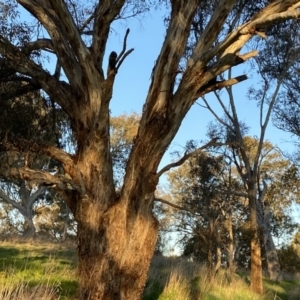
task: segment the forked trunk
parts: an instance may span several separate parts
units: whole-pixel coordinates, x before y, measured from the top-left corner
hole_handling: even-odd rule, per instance
[[[25,220],[23,236],[27,238],[31,238],[35,237],[36,231],[36,230],[35,226],[33,222],[33,218],[31,213],[29,213],[28,216],[24,216],[24,220]]]
[[[117,300],[140,299],[146,282],[148,269],[156,245],[158,227],[156,219],[152,216],[151,209],[141,213],[133,215],[124,202],[120,201],[111,207],[101,216],[97,211],[97,205],[90,205],[89,210],[90,216],[78,224],[78,237],[79,241],[78,248],[78,268],[80,284],[80,292],[79,299],[86,300]]]

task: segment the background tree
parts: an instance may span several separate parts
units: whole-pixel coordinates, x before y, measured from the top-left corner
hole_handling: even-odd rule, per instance
[[[289,49],[286,49],[284,60],[279,62],[277,76],[271,82],[267,73],[262,70],[264,63],[263,59],[257,59],[257,66],[262,82],[258,90],[251,89],[249,95],[253,98],[258,101],[260,117],[259,119],[260,131],[258,142],[254,156],[251,158],[247,149],[246,140],[244,139],[247,126],[241,123],[237,111],[232,87],[226,87],[226,91],[228,96],[228,102],[224,98],[222,94],[215,92],[218,103],[225,116],[218,115],[215,109],[209,103],[205,97],[203,97],[203,106],[209,110],[214,115],[216,119],[225,129],[225,142],[231,145],[233,160],[245,187],[249,202],[250,219],[252,239],[251,240],[251,284],[253,289],[262,291],[262,273],[261,256],[260,233],[260,225],[266,228],[263,218],[259,219],[263,214],[263,206],[262,202],[265,192],[264,187],[265,181],[262,182],[260,171],[260,164],[263,157],[262,150],[266,131],[272,111],[286,75],[290,67],[295,62],[295,58]],[[280,271],[273,266],[270,270],[275,270],[270,275],[272,279],[280,278]],[[275,249],[272,242],[264,245],[272,245],[273,249],[269,249],[267,253],[275,253]],[[221,133],[216,133],[214,128],[212,128],[211,136],[215,136]],[[276,261],[276,255],[272,255],[272,262]],[[228,71],[228,78],[231,78],[231,71]],[[259,49],[264,47],[258,44]],[[266,52],[271,49],[267,48]],[[222,74],[221,78],[225,79]],[[258,35],[262,35],[261,31]]]
[[[109,104],[112,97],[114,80],[124,60],[132,50],[126,50],[127,30],[124,41],[124,49],[111,53],[108,71],[104,76],[103,61],[111,25],[117,19],[134,16],[148,8],[152,2],[119,0],[87,2],[73,1],[43,1],[19,0],[1,2],[1,17],[3,21],[0,33],[1,82],[8,82],[8,88],[2,95],[19,96],[29,91],[40,90],[67,114],[74,134],[75,152],[68,153],[60,147],[36,141],[29,136],[27,142],[16,139],[12,141],[5,139],[1,141],[1,151],[11,151],[11,145],[19,152],[37,152],[50,157],[61,164],[63,170],[55,176],[44,170],[34,169],[27,165],[1,170],[2,176],[30,180],[36,180],[39,184],[54,188],[61,193],[75,218],[78,230],[78,269],[80,289],[79,299],[139,299],[144,286],[150,261],[156,244],[158,225],[152,211],[155,190],[160,176],[166,169],[158,170],[158,166],[164,153],[177,132],[183,119],[190,108],[199,97],[211,91],[235,84],[246,79],[245,75],[216,82],[215,78],[230,68],[246,61],[257,54],[256,50],[243,54],[239,53],[245,44],[262,29],[275,22],[297,18],[300,14],[297,1],[266,1],[252,7],[240,5],[240,1],[225,1],[213,2],[211,9],[202,11],[199,1],[191,0],[187,6],[186,1],[176,0],[169,1],[168,24],[164,41],[151,76],[151,82],[135,139],[127,162],[121,192],[117,193],[114,181],[109,132]],[[188,42],[194,33],[191,28],[193,22],[202,12],[205,16],[204,26],[183,62]],[[57,59],[56,71],[51,74],[43,63],[43,54],[48,51]],[[36,27],[18,19],[18,4],[26,9],[36,21]],[[252,278],[252,289],[262,293],[261,279],[258,272]],[[49,36],[39,36],[40,28]],[[65,75],[65,81],[60,76],[61,72]]]
[[[50,158],[38,153],[33,153],[26,149],[26,141],[32,137],[32,142],[41,143],[46,141],[50,144],[57,146],[65,147],[66,138],[64,132],[67,122],[66,115],[58,108],[52,109],[52,105],[49,99],[43,97],[37,92],[32,92],[13,98],[8,94],[4,95],[1,101],[0,105],[2,112],[0,131],[1,140],[6,141],[10,144],[10,151],[2,152],[0,156],[1,169],[16,168],[23,166],[47,170],[51,170],[55,166],[59,165]],[[10,205],[19,212],[24,220],[23,229],[23,235],[27,237],[34,237],[36,230],[33,220],[35,203],[43,196],[47,189],[47,186],[40,186],[33,180],[27,180],[19,178],[15,179],[8,178],[2,175],[1,180],[0,200]],[[13,144],[8,141],[18,141],[20,147],[24,147],[22,151],[18,151]],[[1,91],[5,94],[6,90],[8,86],[6,82],[1,82]],[[24,113],[24,118],[19,117]]]
[[[115,182],[117,189],[120,189],[123,183],[123,179],[124,177],[126,164],[132,147],[133,141],[137,133],[140,116],[136,113],[129,114],[131,115],[124,114],[117,116],[111,118],[110,123],[110,131],[111,151]]]
[[[222,156],[213,156],[204,152],[192,158],[177,170],[171,171],[168,177],[171,187],[171,193],[174,201],[184,209],[176,211],[175,224],[177,230],[182,237],[180,241],[183,245],[184,249],[183,254],[190,256],[199,261],[206,262],[210,271],[210,278],[213,278],[221,265],[222,249],[227,249],[227,244],[226,240],[228,234],[226,226],[226,219],[230,212],[230,201],[226,195],[222,199],[222,194],[219,192],[224,182],[223,174],[226,167]]]

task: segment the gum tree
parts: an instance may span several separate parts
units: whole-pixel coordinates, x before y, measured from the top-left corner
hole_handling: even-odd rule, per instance
[[[157,5],[168,5],[168,22],[164,41],[152,72],[151,81],[139,125],[128,160],[121,190],[117,193],[114,184],[109,132],[109,106],[113,93],[114,81],[118,71],[122,72],[121,64],[131,51],[126,49],[127,32],[124,41],[124,49],[118,54],[112,51],[109,61],[109,68],[106,74],[103,69],[104,55],[112,22],[127,15],[135,16],[154,1],[112,0],[91,1],[84,3],[80,1],[67,1],[19,0],[1,2],[2,22],[0,41],[1,69],[1,82],[8,81],[8,88],[0,93],[2,97],[16,97],[31,90],[39,90],[49,97],[54,105],[61,107],[68,116],[76,142],[75,153],[71,154],[58,147],[22,139],[11,141],[1,140],[1,150],[38,152],[51,157],[62,165],[63,172],[55,176],[43,170],[36,170],[25,164],[17,168],[1,168],[2,176],[37,181],[41,184],[57,189],[62,193],[78,224],[78,270],[80,286],[79,299],[140,299],[146,279],[147,272],[157,239],[158,223],[152,212],[155,190],[160,176],[168,167],[158,171],[158,166],[164,153],[177,132],[184,117],[195,101],[201,96],[211,91],[235,84],[245,79],[245,75],[217,82],[214,78],[225,71],[257,55],[256,50],[241,54],[241,49],[254,36],[273,23],[300,17],[299,2],[290,0],[264,1],[213,1],[210,7],[204,1],[186,0],[157,1]],[[49,37],[33,40],[30,25],[17,23],[16,5],[11,14],[9,8],[18,3],[37,20],[37,29],[47,32]],[[58,58],[56,70],[52,75],[46,68],[40,55],[45,49]],[[261,293],[261,286],[254,283],[253,289]],[[19,39],[13,35],[19,32]],[[61,70],[66,77],[60,77]],[[196,26],[202,19],[201,26]],[[82,34],[89,34],[88,39]],[[200,35],[194,34],[201,31]]]

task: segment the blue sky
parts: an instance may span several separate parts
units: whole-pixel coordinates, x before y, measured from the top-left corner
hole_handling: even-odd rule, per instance
[[[106,54],[107,56],[113,50],[119,53],[122,48],[124,33],[128,25],[131,31],[128,38],[127,47],[135,49],[125,61],[121,67],[117,75],[114,90],[113,98],[111,102],[111,109],[112,115],[118,115],[122,113],[141,112],[147,93],[150,82],[151,72],[158,55],[164,39],[165,33],[165,28],[163,20],[163,12],[159,11],[155,11],[141,21],[133,20],[128,21],[128,24],[120,26],[116,25],[108,43]],[[189,139],[201,140],[206,139],[205,135],[209,121],[213,120],[212,115],[206,110],[195,104],[186,116],[178,133],[169,148],[169,152],[176,150],[180,150]],[[240,119],[250,126],[250,134],[259,136],[260,132],[259,125],[259,111],[256,103],[246,98],[247,89],[256,82],[251,78],[234,86],[233,90],[237,101],[237,107]],[[275,128],[270,121],[266,134],[266,139],[277,145],[284,151],[294,151],[294,146],[291,140],[291,135]],[[250,66],[242,65],[232,71],[236,75],[251,74],[245,70]],[[170,160],[170,156],[166,154],[161,165],[165,164]],[[207,96],[211,103],[215,102],[213,94]]]

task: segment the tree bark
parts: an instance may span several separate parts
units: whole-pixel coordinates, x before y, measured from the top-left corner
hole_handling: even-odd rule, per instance
[[[25,222],[24,225],[24,229],[23,236],[26,238],[31,238],[35,237],[36,231],[35,225],[34,225],[33,221],[33,217],[31,211],[30,214],[26,216],[24,215],[23,214]]]
[[[248,190],[249,196],[250,221],[251,239],[251,282],[250,289],[259,294],[263,294],[262,275],[262,268],[261,253],[260,234],[260,230],[258,222],[257,210],[256,195],[256,191],[253,185],[249,184],[249,192]]]
[[[79,299],[90,300],[99,299],[103,300],[140,299],[143,291],[147,276],[147,273],[156,244],[158,229],[158,224],[156,220],[152,215],[151,208],[134,216],[129,212],[123,200],[111,207],[101,216],[97,210],[97,205],[89,205],[88,215],[86,219],[81,219],[84,212],[78,212],[81,220],[78,223],[78,268],[80,284],[80,292]]]
[[[215,241],[216,245],[215,246],[215,259],[214,272],[214,276],[216,276],[216,275],[219,270],[221,266],[222,261],[221,260],[222,256],[221,243],[221,239],[220,234],[218,230],[218,228],[216,228],[215,233],[215,237],[216,237]]]
[[[229,240],[227,252],[227,258],[230,276],[231,280],[232,279],[236,268],[234,260],[234,237],[232,220],[232,216],[231,213],[226,221],[227,225],[226,227],[228,232],[228,238]],[[238,248],[237,251],[238,253]]]
[[[266,200],[265,202],[264,200],[264,216],[262,229],[263,239],[265,249],[268,271],[268,272],[270,280],[275,281],[281,281],[282,279],[282,273],[280,267],[279,259],[278,258],[276,249],[271,232],[271,228],[270,221],[272,213],[271,213],[269,205]]]

